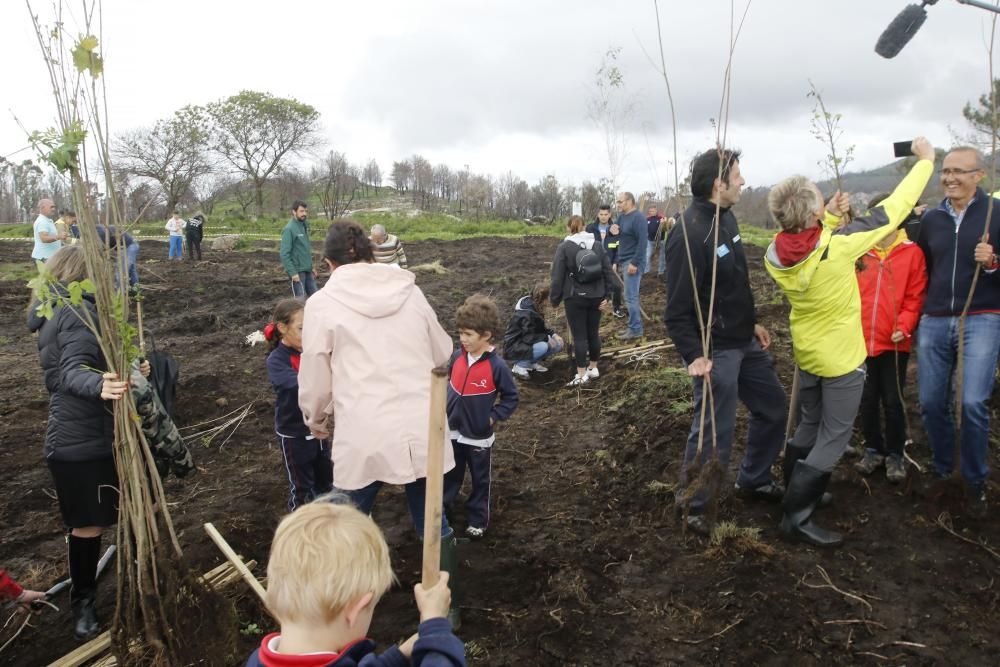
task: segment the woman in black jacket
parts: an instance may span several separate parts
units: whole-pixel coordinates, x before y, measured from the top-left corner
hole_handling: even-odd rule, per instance
[[[202,261],[201,245],[204,229],[204,214],[198,213],[186,222],[185,232],[188,248],[189,261]]]
[[[572,334],[577,374],[567,386],[579,386],[599,377],[597,365],[601,351],[599,330],[602,306],[618,280],[613,271],[608,257],[601,243],[596,243],[594,235],[586,232],[583,217],[572,215],[567,224],[567,230],[569,234],[557,248],[552,266],[550,300],[554,307],[565,301],[566,317]]]
[[[542,373],[546,372],[547,368],[538,363],[563,350],[563,339],[546,325],[541,311],[549,299],[550,287],[549,283],[537,283],[529,294],[516,301],[514,314],[508,323],[503,342],[503,354],[505,359],[514,362],[511,373],[522,379],[528,379],[532,371]]]
[[[96,573],[100,553],[102,529],[116,524],[118,511],[118,481],[113,456],[114,426],[110,401],[120,400],[129,386],[114,373],[102,372],[107,366],[94,333],[85,325],[82,310],[88,311],[92,322],[98,321],[93,296],[85,294],[79,306],[65,305],[55,310],[50,318],[40,316],[34,303],[28,312],[28,328],[38,334],[39,355],[50,400],[44,455],[53,477],[62,518],[69,531],[68,544],[70,577],[72,581],[71,598],[77,636],[82,639],[94,638],[100,630],[95,611]],[[83,248],[76,245],[63,247],[46,263],[46,270],[54,275],[59,284],[54,288],[66,292],[66,284],[86,278]]]

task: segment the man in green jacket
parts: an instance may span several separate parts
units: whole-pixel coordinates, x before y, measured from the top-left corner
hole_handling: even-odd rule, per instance
[[[316,273],[313,267],[313,261],[309,237],[309,230],[306,221],[308,211],[306,203],[301,200],[296,200],[292,206],[292,218],[284,228],[281,237],[280,256],[284,270],[290,276],[293,297],[304,300],[316,292]]]

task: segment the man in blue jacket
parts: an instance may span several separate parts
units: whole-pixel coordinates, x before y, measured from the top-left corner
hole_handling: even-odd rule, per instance
[[[1000,201],[994,200],[988,235],[984,231],[990,207],[990,197],[977,185],[985,174],[983,156],[975,148],[959,147],[946,154],[941,171],[941,181],[946,197],[939,206],[924,213],[917,242],[927,257],[928,289],[917,342],[919,395],[924,424],[933,452],[935,471],[940,478],[951,475],[954,465],[955,424],[951,408],[953,402],[952,377],[957,364],[959,319],[969,295],[975,274],[979,272],[964,328],[963,381],[959,390],[961,399],[960,446],[961,473],[967,485],[970,515],[984,517],[986,509],[985,485],[988,475],[989,399],[993,391],[1000,339],[1000,280],[997,243],[1000,238]]]
[[[617,221],[620,230],[617,262],[623,273],[625,302],[629,312],[628,330],[617,335],[619,339],[626,341],[641,338],[644,332],[639,294],[642,275],[645,265],[648,236],[646,219],[636,206],[634,195],[628,191],[617,194],[616,203],[620,213]]]

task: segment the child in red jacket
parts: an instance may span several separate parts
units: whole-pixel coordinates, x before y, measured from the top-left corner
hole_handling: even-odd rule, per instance
[[[926,263],[922,250],[907,238],[906,232],[901,230],[886,237],[859,260],[857,275],[861,298],[861,318],[867,348],[866,377],[860,408],[861,424],[866,446],[863,457],[854,467],[864,475],[869,475],[884,464],[888,482],[897,483],[905,479],[906,473],[903,460],[906,437],[906,424],[902,397],[912,337],[918,324],[927,286]],[[880,407],[885,411],[885,437],[881,433]],[[884,196],[872,200],[870,208],[874,208]]]
[[[0,568],[0,602],[5,602],[11,600],[21,605],[26,607],[36,600],[40,600],[45,598],[45,593],[22,588],[17,582],[10,578],[4,570]]]

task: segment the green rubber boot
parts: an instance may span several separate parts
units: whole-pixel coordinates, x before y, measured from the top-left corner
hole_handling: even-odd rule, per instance
[[[449,586],[452,595],[450,608],[448,614],[448,620],[454,632],[461,628],[461,617],[459,603],[460,595],[458,585],[459,578],[457,574],[459,561],[457,551],[458,541],[453,529],[449,528],[447,533],[441,537],[441,569],[449,574]]]

